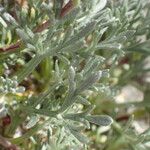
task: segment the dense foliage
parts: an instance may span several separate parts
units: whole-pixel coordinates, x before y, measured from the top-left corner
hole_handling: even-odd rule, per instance
[[[0,0],[0,104],[0,149],[19,150],[77,150],[81,149],[110,150],[146,150],[150,149],[150,104],[149,100],[150,96],[150,57],[148,56],[150,53],[150,0]],[[142,121],[142,129],[138,131],[137,126]],[[131,96],[126,96],[125,88]],[[139,93],[143,96],[134,96]]]

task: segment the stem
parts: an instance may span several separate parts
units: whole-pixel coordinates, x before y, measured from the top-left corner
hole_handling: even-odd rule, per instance
[[[13,51],[19,48],[20,48],[21,42],[20,40],[14,44],[11,44],[10,46],[2,48],[0,48],[0,52]]]
[[[50,23],[49,19],[48,21],[46,21],[37,27],[34,31],[36,33],[37,32],[41,32],[49,27]]]

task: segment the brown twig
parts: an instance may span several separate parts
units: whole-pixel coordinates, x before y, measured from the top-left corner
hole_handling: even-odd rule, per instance
[[[17,49],[20,48],[21,42],[20,40],[18,41],[14,44],[9,45],[8,47],[0,48],[0,52],[12,51]]]
[[[123,115],[116,118],[116,120],[117,122],[126,121],[131,117],[128,115]]]
[[[35,28],[33,32],[35,33],[44,31],[44,30],[48,28],[50,24],[50,23],[49,19],[48,21],[46,21],[40,25],[36,28]]]

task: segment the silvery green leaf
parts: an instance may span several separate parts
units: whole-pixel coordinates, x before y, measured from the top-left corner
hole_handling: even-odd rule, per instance
[[[94,110],[95,106],[96,105],[89,105],[83,112],[79,113],[81,118],[82,117],[85,118],[83,117],[89,114]]]
[[[73,30],[73,25],[71,24],[67,29],[66,33],[65,31],[65,36],[63,42],[65,42],[70,38],[68,37],[72,36]]]
[[[73,22],[79,13],[80,12],[80,8],[78,7],[75,8],[69,13],[64,16],[63,17],[58,23],[59,24],[63,24],[67,22]]]
[[[42,3],[40,7],[40,8],[49,12],[51,12],[51,8],[47,3],[43,2]]]
[[[54,5],[55,17],[58,18],[60,17],[60,13],[62,9],[63,4],[63,0],[55,0],[54,3]]]
[[[48,43],[52,38],[52,37],[56,31],[56,29],[55,25],[51,25],[49,28],[49,29],[46,34],[47,36],[47,40],[45,40],[45,44],[46,42],[48,45]]]
[[[23,41],[28,43],[28,42],[30,39],[27,33],[22,29],[17,28],[16,31],[17,34]]]
[[[32,50],[36,50],[36,47],[29,43],[27,43],[27,47]]]
[[[136,52],[149,54],[150,52],[150,40],[146,40],[148,41],[145,41],[141,43],[139,43],[133,46],[129,47],[126,48],[127,51],[132,51]]]
[[[56,60],[55,63],[55,72],[56,78],[59,78],[60,76],[60,71],[58,63],[58,60]]]
[[[91,13],[96,13],[101,10],[106,6],[107,2],[107,0],[94,0],[93,3],[93,7],[91,11],[93,12]]]
[[[26,27],[26,31],[28,35],[30,38],[34,38],[34,34],[30,28]]]
[[[70,82],[74,81],[75,75],[75,71],[73,67],[71,65],[68,72],[68,76],[69,82]]]
[[[113,54],[108,60],[108,64],[115,64],[117,61],[117,54]]]
[[[92,57],[91,56],[88,60],[87,58],[87,61],[83,71],[83,75],[84,74],[88,72],[88,70],[91,74],[91,69],[93,69],[92,65],[93,67],[93,64],[95,64],[99,63],[96,58]],[[89,71],[89,70],[90,70],[90,71]]]
[[[77,81],[81,81],[83,78],[83,73],[81,72],[76,74],[76,79]]]
[[[76,84],[74,80],[75,76],[75,71],[73,67],[71,66],[69,69],[68,75],[69,83],[69,87],[68,94],[65,99],[64,102],[59,110],[59,112],[63,112],[64,111],[72,105],[76,100],[75,89],[76,91]]]
[[[25,77],[27,77],[36,67],[42,60],[43,58],[43,56],[39,55],[37,55],[29,61],[24,67],[24,68],[20,70],[17,72],[16,73],[15,77],[16,76],[19,78],[17,80],[19,84],[23,79],[24,81]]]
[[[79,132],[80,131],[84,130],[85,128],[85,126],[80,126],[82,125],[78,126],[77,126],[69,124],[68,123],[67,127],[72,128],[74,130]]]
[[[105,84],[101,83],[97,83],[96,85],[95,83],[95,87],[99,90],[97,91],[104,93],[102,92],[107,92],[108,93],[107,89],[109,89],[109,86]]]
[[[57,141],[57,143],[61,143],[63,140],[65,133],[66,135],[65,130],[66,130],[65,127],[61,127],[63,128],[59,128],[57,132],[58,136]]]
[[[71,106],[73,105],[71,104],[74,104],[76,100],[76,96],[73,88],[73,90],[72,90],[71,88],[71,90],[66,97],[61,107],[58,111],[59,113],[63,112],[68,108]],[[75,87],[74,84],[73,87]]]
[[[102,77],[110,78],[108,77],[110,77],[109,70],[110,69],[105,69],[107,70],[103,70],[102,73]]]
[[[71,95],[75,92],[76,88],[76,84],[74,80],[75,76],[75,71],[73,67],[71,66],[69,69],[68,77],[69,83],[69,92],[68,90],[69,94],[70,95]]]
[[[77,41],[85,37],[91,33],[94,29],[96,25],[96,21],[92,21],[88,23],[83,27],[82,27],[78,33],[71,37],[70,38],[67,42],[66,41],[64,45],[69,45],[76,42]]]
[[[102,77],[102,72],[100,71],[95,73],[94,73],[88,77],[88,78],[81,82],[81,83],[77,89],[77,91],[75,92],[79,93],[85,90],[86,90],[91,86]]]
[[[83,75],[85,77],[92,73],[93,72],[95,72],[98,68],[100,64],[101,63],[106,59],[102,58],[104,57],[98,56],[94,58],[92,57],[91,57],[85,66],[83,72],[84,70]]]
[[[4,27],[5,27],[6,29],[7,25],[3,18],[1,16],[0,18],[0,22],[3,26]]]
[[[112,44],[108,43],[99,43],[101,44],[97,45],[96,49],[99,50],[97,49],[111,50],[121,50],[122,46],[121,44],[117,43],[110,43]]]
[[[29,114],[36,114],[46,116],[53,117],[57,117],[55,116],[59,113],[56,111],[51,111],[48,109],[36,109],[30,106],[21,106],[20,108],[24,111]]]
[[[96,30],[95,35],[93,35],[94,39],[94,44],[97,45],[97,44],[105,32],[107,31],[108,27],[106,27],[100,30],[101,31],[97,31]]]
[[[81,143],[87,144],[89,141],[87,138],[78,132],[74,130],[71,128],[69,128],[70,131],[74,137],[78,139]]]
[[[18,24],[14,18],[9,14],[5,12],[3,14],[4,19],[9,22],[15,26],[18,26]]]
[[[97,125],[103,126],[107,126],[112,124],[113,121],[112,118],[106,115],[93,115],[91,116],[87,116],[85,117],[88,121]]]
[[[7,114],[8,113],[6,108],[4,107],[6,106],[2,106],[0,109],[0,118],[2,118],[6,116]]]
[[[124,36],[118,36],[117,34],[117,37],[113,37],[109,40],[106,42],[112,43],[116,42],[117,43],[122,43],[127,40],[127,37],[123,35]]]
[[[101,27],[106,27],[112,24],[112,23],[119,22],[119,19],[114,17],[108,20],[104,19],[99,21]]]
[[[73,67],[71,65],[68,72],[69,88],[69,91],[67,91],[71,94],[72,92],[73,94],[76,88],[76,84],[74,80],[75,76],[75,71]]]
[[[105,8],[107,9],[104,9],[94,14],[91,13],[92,18],[97,20],[99,22],[105,18],[106,20],[106,21],[110,19],[110,17],[111,9],[109,8]]]
[[[57,57],[63,62],[68,65],[70,65],[70,62],[67,57],[64,56],[60,54],[57,54]]]
[[[29,121],[26,125],[25,127],[28,129],[29,129],[35,125],[36,125],[37,121],[38,123],[39,117],[35,116],[31,116],[30,120]]]
[[[0,13],[4,12],[5,10],[3,6],[1,4],[0,6]]]
[[[82,121],[80,120],[83,120],[80,115],[79,113],[77,114],[67,114],[63,116],[63,118],[75,121],[80,122]]]
[[[124,36],[128,39],[132,38],[136,31],[134,30],[129,30],[125,31],[119,34],[118,36],[120,37]]]
[[[96,107],[92,105],[91,105],[87,107],[83,112],[74,114],[75,113],[72,113],[64,115],[64,119],[65,118],[76,121],[84,120],[84,117],[89,114],[92,112],[90,111],[94,111],[92,110]]]
[[[65,52],[69,52],[67,53],[78,51],[82,48],[85,44],[84,40],[81,40],[75,43],[73,42],[72,44],[65,47],[60,50],[60,51]]]
[[[133,16],[133,23],[135,21],[143,6],[142,5],[139,0],[139,3],[135,4],[137,5],[133,15],[132,18]]]
[[[77,96],[76,104],[77,103],[79,103],[85,105],[91,105],[91,103],[86,99],[80,96]]]
[[[25,87],[21,86],[20,85],[17,89],[16,87],[16,92],[19,93],[23,93],[25,91]]]

